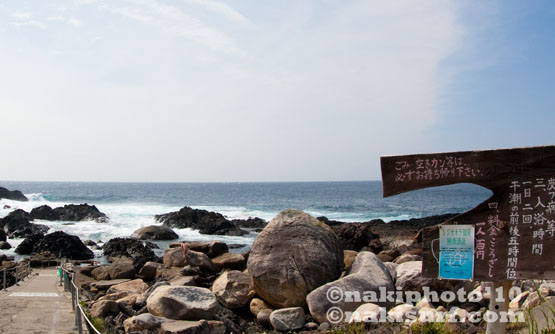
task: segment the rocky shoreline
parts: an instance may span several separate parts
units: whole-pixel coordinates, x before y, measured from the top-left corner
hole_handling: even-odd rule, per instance
[[[93,206],[82,204],[58,208],[40,207],[31,211],[15,210],[0,220],[0,242],[6,242],[6,237],[26,238],[16,249],[16,253],[30,256],[31,264],[50,259],[88,260],[94,258],[91,249],[101,249],[108,263],[103,265],[74,266],[74,279],[90,317],[108,333],[238,333],[283,332],[347,332],[360,320],[354,315],[383,310],[393,320],[386,324],[364,324],[357,329],[374,333],[392,333],[404,330],[411,324],[403,324],[402,315],[412,311],[418,319],[427,314],[442,314],[461,319],[476,311],[485,312],[490,297],[479,282],[436,280],[422,277],[421,241],[419,232],[422,228],[442,223],[456,214],[452,214],[385,223],[382,219],[359,223],[340,222],[294,210],[283,211],[268,223],[261,219],[229,220],[219,213],[185,207],[178,211],[156,216],[161,225],[147,226],[136,231],[128,238],[114,238],[99,246],[91,239],[84,242],[77,237],[61,232],[46,233],[49,227],[34,223],[34,219],[92,220],[103,224],[110,218]],[[361,294],[380,291],[421,292],[424,286],[439,292],[462,290],[467,293],[477,292],[484,298],[471,302],[433,302],[423,299],[412,302],[389,300],[330,300],[329,291],[353,292]],[[549,282],[541,282],[541,288],[533,292],[530,281],[516,282],[524,291],[512,300],[510,309],[521,310],[535,306],[555,295],[555,286]],[[250,250],[237,254],[229,250],[242,245],[229,245],[216,239],[218,235],[242,235],[251,231],[259,232]],[[180,241],[172,228],[194,228],[201,233],[214,235],[214,240],[205,242]],[[449,326],[466,333],[484,332],[484,325],[466,322]],[[160,258],[154,251],[157,247],[152,240],[173,240]],[[330,309],[339,310],[345,317],[337,322],[330,318]],[[14,266],[13,260],[2,256],[2,267]]]

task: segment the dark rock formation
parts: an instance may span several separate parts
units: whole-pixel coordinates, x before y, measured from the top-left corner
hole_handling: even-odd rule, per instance
[[[0,227],[5,233],[8,237],[13,238],[24,238],[31,235],[36,234],[43,234],[48,231],[49,227],[44,225],[31,223],[30,220],[32,220],[31,216],[23,210],[19,209],[14,211],[13,211],[4,218],[0,220]]]
[[[43,237],[33,246],[32,253],[55,257],[58,258],[66,258],[74,260],[84,260],[93,258],[94,256],[93,252],[85,246],[79,237],[67,234],[61,231],[57,231],[46,235]]]
[[[4,241],[0,241],[0,249],[3,250],[11,249],[12,247],[8,242]]]
[[[370,223],[347,223],[345,224],[335,225],[331,226],[332,229],[340,239],[345,250],[353,250],[358,252],[364,247],[368,247],[371,241],[380,237],[374,234],[371,230]]]
[[[158,258],[153,251],[152,243],[128,238],[115,238],[110,240],[103,245],[103,252],[106,257],[113,257],[111,258],[124,257],[131,258],[133,261],[133,265],[138,272],[143,267],[146,262],[151,261],[156,262]]]
[[[154,225],[150,225],[152,226],[147,226],[137,230],[132,233],[131,238],[135,239],[146,240],[172,240],[178,238],[178,236],[170,227],[162,225],[163,226]]]
[[[0,199],[6,199],[18,201],[24,201],[24,202],[28,201],[28,197],[24,196],[22,192],[18,190],[15,190],[11,191],[5,188],[1,187],[0,188]]]
[[[7,241],[7,238],[6,234],[3,229],[0,229],[0,241],[5,241],[3,242]]]
[[[267,221],[263,219],[256,217],[252,218],[244,219],[235,219],[230,221],[235,225],[239,227],[245,228],[256,229],[262,228],[262,229],[267,225]]]
[[[54,221],[77,221],[92,220],[103,223],[107,222],[108,218],[105,214],[101,212],[93,204],[92,206],[85,203],[85,204],[76,205],[74,204],[66,205],[63,207],[58,207],[54,209],[46,205],[41,206],[33,209],[30,214],[33,219],[38,219]]]
[[[223,216],[218,213],[205,210],[194,209],[189,207],[184,207],[178,211],[160,215],[156,215],[155,219],[167,226],[175,228],[190,228],[198,230],[203,234],[211,234],[237,236],[248,234],[248,232],[241,229]]]
[[[16,253],[22,255],[28,255],[32,254],[34,245],[38,243],[44,236],[41,232],[40,234],[34,234],[27,237],[19,244],[15,250]]]

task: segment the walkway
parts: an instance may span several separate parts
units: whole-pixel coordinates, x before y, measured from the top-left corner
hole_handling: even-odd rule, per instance
[[[59,280],[56,269],[34,270],[32,275],[21,282],[19,286],[12,286],[6,291],[0,291],[0,333],[58,334],[77,334],[74,315],[71,305],[71,295],[58,286]]]

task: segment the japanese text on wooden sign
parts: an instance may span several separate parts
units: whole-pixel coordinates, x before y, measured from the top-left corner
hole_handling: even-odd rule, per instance
[[[555,146],[499,150],[381,157],[384,197],[422,188],[459,183],[473,183],[490,189],[493,193],[492,197],[471,210],[447,221],[443,225],[462,224],[473,225],[475,242],[474,257],[474,279],[491,281],[535,278],[550,279],[555,278],[555,245],[553,241],[555,232]],[[438,227],[431,227],[423,230],[423,274],[427,277],[438,277],[438,262],[435,258],[432,246],[438,247],[432,242],[440,238]]]

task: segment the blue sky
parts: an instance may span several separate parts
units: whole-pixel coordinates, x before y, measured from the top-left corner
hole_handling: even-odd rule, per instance
[[[553,144],[555,64],[555,3],[548,1],[494,1],[488,2],[420,1],[270,1],[168,0],[80,0],[76,1],[5,1],[0,3],[0,139],[2,143],[1,180],[118,181],[288,181],[380,179],[379,157],[383,155],[503,148]]]

